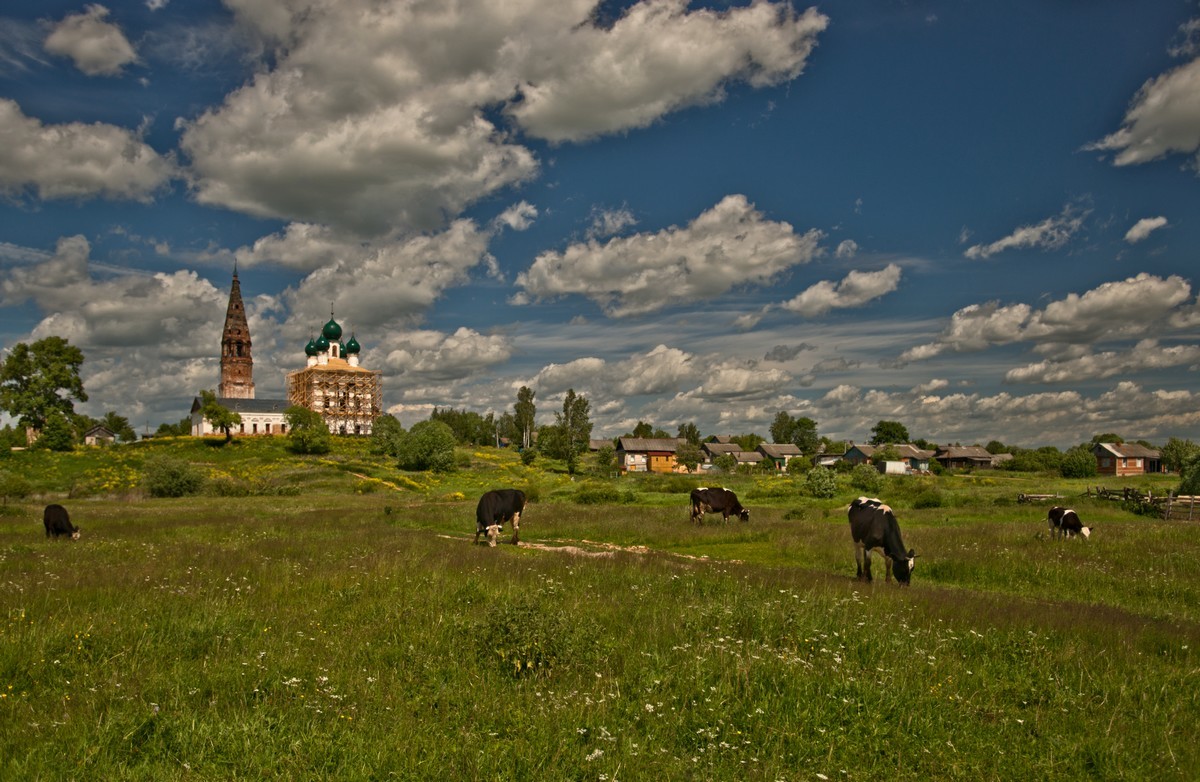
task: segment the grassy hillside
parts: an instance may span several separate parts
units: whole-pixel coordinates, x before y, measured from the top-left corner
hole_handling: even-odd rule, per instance
[[[41,496],[7,505],[0,516],[0,779],[784,779],[1195,779],[1200,767],[1193,726],[1200,723],[1200,586],[1195,578],[1196,525],[1135,516],[1116,505],[1080,497],[1086,484],[999,474],[891,481],[879,494],[897,507],[906,542],[921,554],[911,588],[856,582],[844,507],[857,492],[847,485],[833,500],[813,501],[791,478],[727,478],[753,512],[750,524],[688,524],[686,478],[576,478],[524,467],[512,455],[487,449],[462,452],[465,469],[450,475],[405,474],[350,443],[325,457],[295,457],[267,439],[219,449],[188,439],[67,455],[15,453],[0,464],[30,477]],[[474,501],[484,488],[517,485],[538,498],[523,517],[521,546],[472,546]],[[135,478],[147,458],[165,453],[204,465],[224,495],[150,500]],[[1016,503],[1017,493],[1060,491],[1097,531],[1091,541],[1052,541],[1045,536],[1044,508]],[[39,508],[50,499],[64,502],[85,533],[77,544],[44,540]]]

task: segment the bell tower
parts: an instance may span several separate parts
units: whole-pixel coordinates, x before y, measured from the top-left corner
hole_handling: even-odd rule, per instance
[[[217,397],[225,398],[253,399],[255,395],[253,379],[253,363],[251,353],[251,339],[241,294],[237,270],[235,265],[221,344],[220,381],[217,391]]]

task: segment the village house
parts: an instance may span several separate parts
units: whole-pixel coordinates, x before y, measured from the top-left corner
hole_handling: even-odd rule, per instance
[[[1097,460],[1097,470],[1100,475],[1124,476],[1163,472],[1160,451],[1134,443],[1098,443],[1093,446],[1092,451]]]
[[[911,444],[894,444],[889,446],[898,453],[905,470],[910,470],[914,472],[929,472],[930,462],[934,457],[935,452],[919,448]],[[883,445],[875,446],[865,444],[859,445],[852,444],[841,458],[854,465],[876,462],[875,455],[888,446]]]
[[[648,438],[622,437],[618,439],[616,448],[618,469],[622,472],[638,472],[671,473],[685,470],[676,462],[676,450],[680,444],[687,441],[677,438]]]
[[[994,456],[981,446],[940,446],[933,456],[945,469],[991,469],[994,465]]]
[[[116,435],[103,424],[97,424],[88,429],[84,434],[83,440],[85,445],[106,445],[113,444],[116,440]]]
[[[803,454],[795,444],[789,443],[761,443],[756,450],[765,459],[773,462],[775,470],[785,471],[790,460],[796,458],[802,458]]]

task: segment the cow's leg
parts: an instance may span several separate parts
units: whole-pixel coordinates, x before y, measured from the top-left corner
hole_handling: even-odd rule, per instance
[[[863,543],[855,542],[855,552],[857,568],[857,573],[856,577],[860,580],[871,581],[870,570],[870,556]]]
[[[514,514],[512,519],[513,535],[511,543],[514,545],[519,545],[519,531],[520,511]]]
[[[496,547],[498,536],[501,528],[501,524],[495,522],[487,527],[487,538],[489,547]]]
[[[889,583],[892,579],[892,570],[893,562],[892,558],[884,554],[885,568],[885,581]]]

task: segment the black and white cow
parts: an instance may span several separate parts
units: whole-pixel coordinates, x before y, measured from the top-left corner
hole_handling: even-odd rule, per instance
[[[1076,535],[1081,535],[1087,540],[1094,528],[1083,525],[1076,512],[1072,509],[1056,506],[1049,510],[1047,520],[1051,533],[1057,536],[1072,537]]]
[[[702,487],[692,490],[690,497],[691,501],[691,522],[702,525],[704,514],[721,512],[724,522],[728,522],[730,515],[736,515],[741,521],[748,522],[750,511],[741,505],[736,495],[733,491],[723,488],[709,488]]]
[[[66,536],[73,540],[78,540],[80,536],[80,529],[71,523],[68,512],[61,504],[51,504],[44,507],[43,520],[47,538],[57,539],[62,536]]]
[[[855,551],[858,580],[871,581],[871,550],[877,548],[882,550],[885,560],[886,580],[890,581],[893,571],[899,584],[909,585],[917,554],[911,549],[905,549],[901,536],[899,525],[891,508],[876,498],[859,497],[849,506],[848,515]]]
[[[506,521],[511,521],[513,531],[512,544],[517,545],[519,541],[519,527],[520,517],[526,505],[526,495],[522,491],[515,489],[499,489],[486,492],[480,499],[477,508],[477,526],[475,542],[478,543],[481,534],[486,534],[488,545],[492,547],[496,545],[502,526]]]

